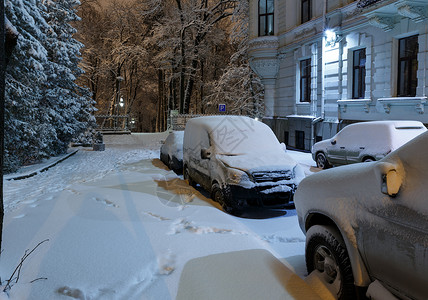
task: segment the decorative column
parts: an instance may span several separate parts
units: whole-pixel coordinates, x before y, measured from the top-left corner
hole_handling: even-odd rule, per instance
[[[254,39],[249,42],[249,47],[250,65],[254,72],[260,77],[265,89],[264,102],[265,100],[265,117],[273,117],[275,114],[275,85],[277,76],[279,69],[278,48],[279,44],[277,36],[266,36]]]

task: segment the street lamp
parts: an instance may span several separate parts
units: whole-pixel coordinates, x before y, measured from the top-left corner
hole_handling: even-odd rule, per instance
[[[332,29],[326,29],[324,35],[325,33],[325,44],[326,46],[330,46],[334,47],[336,43],[337,43],[340,41],[340,37],[338,33]]]
[[[117,76],[116,79],[116,96],[114,108],[115,110],[114,115],[115,113],[114,120],[114,128],[116,131],[117,127],[117,120],[119,113],[119,105],[120,87],[120,83],[125,79],[121,76]]]

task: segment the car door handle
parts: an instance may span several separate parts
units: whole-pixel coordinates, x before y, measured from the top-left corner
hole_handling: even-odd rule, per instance
[[[340,149],[345,149],[345,147],[340,147]]]
[[[360,147],[361,150],[362,148],[362,150],[366,148],[364,147]]]

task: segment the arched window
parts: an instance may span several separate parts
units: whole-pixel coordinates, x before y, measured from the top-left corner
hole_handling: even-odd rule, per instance
[[[273,35],[274,33],[274,0],[259,0],[259,36],[264,36]]]

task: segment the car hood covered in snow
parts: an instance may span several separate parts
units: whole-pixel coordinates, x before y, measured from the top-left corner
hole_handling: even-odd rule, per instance
[[[258,171],[273,171],[292,170],[297,164],[290,156],[285,153],[277,152],[268,152],[266,153],[248,153],[228,155],[222,154],[217,154],[217,159],[224,163],[228,167],[238,169],[250,173]]]

